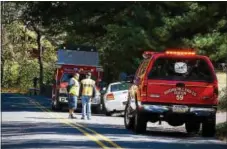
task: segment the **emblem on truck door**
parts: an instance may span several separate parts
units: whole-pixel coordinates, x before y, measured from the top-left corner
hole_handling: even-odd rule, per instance
[[[190,94],[193,96],[197,96],[197,93],[193,91],[192,90],[187,88],[182,88],[178,87],[176,88],[172,88],[165,91],[164,94],[165,95],[172,93],[175,95],[176,95],[176,100],[183,100],[185,95]]]

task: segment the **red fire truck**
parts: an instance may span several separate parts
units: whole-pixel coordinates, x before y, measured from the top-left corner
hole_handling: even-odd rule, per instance
[[[68,97],[67,88],[69,80],[72,76],[73,73],[78,72],[80,75],[80,81],[84,78],[85,78],[86,73],[91,72],[92,74],[92,79],[96,81],[97,96],[92,100],[92,108],[94,112],[98,113],[101,109],[101,102],[99,88],[99,84],[102,79],[103,74],[103,70],[101,66],[99,66],[99,58],[98,53],[95,47],[77,46],[73,48],[64,47],[63,49],[59,49],[57,52],[57,59],[55,75],[54,81],[52,89],[52,109],[55,110],[62,110],[62,108],[67,106],[68,102]],[[81,99],[78,99],[78,107],[81,107]]]
[[[146,130],[148,121],[152,123],[165,121],[172,126],[180,126],[184,124],[187,132],[190,133],[199,133],[201,125],[202,129],[202,135],[205,136],[210,137],[215,135],[216,114],[218,101],[218,83],[214,68],[209,58],[201,55],[197,55],[193,49],[168,49],[164,52],[157,52],[145,51],[143,55],[144,59],[140,65],[132,82],[133,84],[129,90],[128,100],[126,103],[124,123],[127,129],[131,129],[138,133],[144,133]]]

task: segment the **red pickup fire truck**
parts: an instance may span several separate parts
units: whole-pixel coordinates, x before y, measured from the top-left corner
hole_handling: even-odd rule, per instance
[[[213,65],[208,57],[196,54],[194,50],[176,49],[168,49],[164,52],[153,52],[147,51],[143,53],[144,59],[137,71],[132,85],[129,90],[129,95],[125,110],[125,128],[134,130],[137,133],[142,133],[146,131],[147,123],[149,121],[155,123],[165,121],[172,126],[180,126],[184,124],[187,132],[190,133],[198,133],[202,125],[202,135],[210,137],[215,135],[216,113],[218,101],[218,84]]]
[[[67,88],[69,80],[72,76],[73,73],[78,72],[80,75],[80,81],[84,78],[86,73],[91,72],[92,74],[92,79],[96,81],[97,96],[92,100],[92,107],[93,111],[98,113],[101,109],[101,102],[99,88],[99,83],[102,79],[103,74],[103,70],[101,66],[99,66],[99,58],[98,53],[95,47],[77,46],[73,47],[75,48],[71,48],[65,47],[57,51],[57,59],[54,82],[52,89],[52,109],[55,110],[62,110],[62,108],[68,104],[68,97]],[[78,107],[81,107],[81,101],[82,100],[78,99]]]

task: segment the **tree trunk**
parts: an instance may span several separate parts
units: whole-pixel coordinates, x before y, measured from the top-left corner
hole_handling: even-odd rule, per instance
[[[26,66],[25,61],[26,57],[24,56],[21,60],[23,61],[19,62],[20,66],[19,64],[19,71],[17,81],[17,85],[19,85],[19,87],[22,87],[21,84],[22,75],[23,67]],[[27,47],[25,47],[26,41],[26,37],[27,29],[25,26],[23,33],[23,37],[24,35],[21,47],[24,49]],[[21,54],[26,55],[26,52],[24,51],[21,52],[23,53]]]
[[[38,60],[40,68],[39,80],[40,90],[41,94],[43,91],[43,59],[42,54],[43,56],[43,50],[41,44],[41,37],[42,37],[40,32],[38,31],[36,31],[37,35],[37,42],[39,53]]]

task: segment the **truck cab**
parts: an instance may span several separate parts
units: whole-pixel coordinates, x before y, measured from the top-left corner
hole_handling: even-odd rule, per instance
[[[68,95],[67,88],[69,81],[74,73],[76,72],[80,74],[79,82],[86,77],[84,75],[91,71],[92,76],[92,79],[95,80],[96,84],[96,96],[92,101],[92,105],[93,111],[98,113],[101,109],[101,100],[99,88],[99,84],[102,79],[103,75],[103,71],[102,67],[98,65],[98,53],[95,51],[72,50],[60,49],[57,54],[58,54],[58,60],[56,64],[55,76],[52,89],[52,109],[55,110],[62,110],[63,107],[67,107],[68,103]],[[81,100],[79,97],[78,102],[78,106],[80,109],[81,105]]]
[[[172,126],[180,126],[184,124],[187,132],[190,133],[198,133],[200,129],[200,125],[202,125],[202,136],[214,136],[215,132],[216,111],[218,102],[218,84],[213,65],[208,57],[196,54],[194,50],[190,49],[169,49],[164,52],[155,52],[145,51],[143,55],[144,59],[137,71],[132,85],[129,90],[128,100],[126,104],[125,113],[125,125],[127,129],[132,129],[137,133],[142,133],[146,131],[146,126],[148,121],[153,122],[158,122],[165,121]]]

